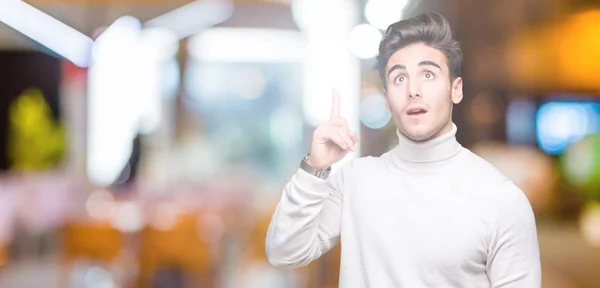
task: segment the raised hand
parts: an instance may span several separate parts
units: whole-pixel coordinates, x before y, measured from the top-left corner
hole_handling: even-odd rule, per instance
[[[356,133],[350,130],[346,119],[340,117],[340,96],[338,92],[334,90],[330,119],[322,124],[314,131],[311,146],[310,156],[307,161],[310,166],[320,169],[326,169],[343,158],[349,151],[354,151],[358,138]]]

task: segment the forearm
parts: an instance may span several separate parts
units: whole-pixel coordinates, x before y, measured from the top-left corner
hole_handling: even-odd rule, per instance
[[[305,266],[332,248],[338,241],[341,212],[341,195],[329,186],[326,180],[320,179],[299,169],[285,187],[282,196],[269,226],[266,242],[266,251],[269,261],[273,266],[290,268]]]

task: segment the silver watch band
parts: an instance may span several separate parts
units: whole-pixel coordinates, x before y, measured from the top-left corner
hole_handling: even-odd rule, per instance
[[[306,172],[317,177],[321,179],[327,179],[331,171],[331,167],[330,167],[326,169],[321,169],[315,168],[311,166],[307,163],[308,158],[310,154],[307,154],[302,160],[300,164],[300,168]]]

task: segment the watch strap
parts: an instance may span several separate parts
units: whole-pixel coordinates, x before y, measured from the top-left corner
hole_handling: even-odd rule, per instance
[[[330,167],[326,169],[321,169],[315,168],[311,166],[307,163],[308,158],[310,154],[307,154],[302,160],[300,164],[300,168],[306,172],[318,178],[323,179],[327,179],[331,171],[331,167]]]

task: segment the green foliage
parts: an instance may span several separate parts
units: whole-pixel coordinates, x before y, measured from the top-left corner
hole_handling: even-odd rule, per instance
[[[51,111],[43,96],[42,92],[38,89],[27,89],[16,99],[11,104],[9,111],[10,122],[9,135],[8,152],[12,170],[27,171],[38,171],[51,168],[59,163],[62,159],[65,152],[66,144],[64,125],[55,121]]]

